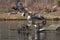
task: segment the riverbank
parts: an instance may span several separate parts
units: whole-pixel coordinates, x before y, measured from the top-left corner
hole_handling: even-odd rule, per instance
[[[15,14],[3,13],[5,14],[0,14],[0,20],[27,20],[27,16],[23,17],[19,15],[21,14]],[[57,15],[55,11],[54,13],[46,13],[40,14],[45,17],[46,20],[56,20],[54,19],[60,20],[60,14],[58,12]]]

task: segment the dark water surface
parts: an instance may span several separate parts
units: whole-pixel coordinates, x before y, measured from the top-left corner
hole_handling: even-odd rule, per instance
[[[18,34],[17,30],[16,30],[18,26],[20,26],[21,23],[27,23],[24,21],[19,22],[21,21],[0,21],[0,40],[28,40],[29,36],[28,38],[28,34],[24,35],[26,34],[22,33],[18,35]],[[43,31],[45,32],[41,32],[39,33],[40,37],[40,40],[60,40],[60,31]],[[30,38],[31,38],[31,34],[29,34]],[[14,30],[11,30],[12,29]],[[27,35],[27,36],[26,37],[26,35]],[[33,35],[32,34],[32,36],[33,36]],[[30,40],[31,40],[32,39],[30,39]]]
[[[28,37],[22,33],[18,35],[19,34],[15,31],[12,31],[8,32],[0,33],[0,40],[28,40],[29,37]],[[46,32],[41,32],[40,35],[40,40],[60,40],[60,32],[54,31],[44,31]],[[33,36],[33,35],[32,34],[32,36]],[[30,35],[30,37],[31,37],[31,36]],[[30,40],[31,40],[31,39],[30,38]]]

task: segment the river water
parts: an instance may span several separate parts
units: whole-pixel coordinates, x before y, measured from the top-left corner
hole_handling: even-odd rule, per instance
[[[1,34],[0,35],[0,40],[28,40],[28,39],[30,37],[31,38],[31,35],[29,33],[29,37],[27,35],[24,35],[24,33],[19,34],[15,31],[10,31],[10,33],[6,32],[5,32]],[[60,40],[60,32],[54,31],[47,31],[39,33],[40,35],[39,34],[40,38],[36,40]],[[31,40],[33,39],[29,39],[30,40]],[[33,36],[33,35],[32,34],[32,36]]]
[[[20,24],[26,24],[26,22],[24,21],[19,22],[21,21],[0,21],[0,40],[29,40],[29,39],[30,38],[30,40],[33,40],[31,38],[32,35],[33,36],[32,34],[31,36],[31,33],[28,35],[26,34],[25,36],[25,33],[18,34],[17,29],[18,26],[20,26]],[[52,31],[54,30],[49,31],[45,30],[47,31],[40,32],[39,35],[40,36],[39,39],[42,40],[60,40],[60,31]],[[29,36],[30,36],[29,38],[28,36]],[[51,23],[50,22],[50,24],[51,24]]]

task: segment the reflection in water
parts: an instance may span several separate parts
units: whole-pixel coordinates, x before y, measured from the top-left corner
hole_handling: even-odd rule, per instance
[[[40,31],[42,32],[37,33],[37,40],[44,40],[45,38],[45,31]]]
[[[21,23],[27,23],[23,21],[22,22],[16,21],[0,21],[0,40],[19,40],[19,38],[22,40],[29,40],[27,39],[28,37],[29,39],[30,40],[32,40],[31,37],[31,31],[29,34],[30,37],[27,36],[29,35],[22,33],[18,35],[18,34],[17,30],[9,30],[12,29],[17,29],[18,25],[19,27]],[[60,31],[44,31],[39,33],[37,34],[39,34],[38,39],[45,40],[60,40]],[[58,21],[57,23],[59,23]],[[50,24],[50,21],[49,22]],[[55,22],[54,21],[54,23],[55,23]]]
[[[43,31],[39,33],[38,34],[38,39],[36,40],[60,40],[60,31],[56,32],[58,31]],[[40,38],[39,39],[39,37],[40,37]]]
[[[43,40],[60,40],[60,35],[59,37],[60,33],[58,30],[58,32],[56,31],[46,31],[45,39]]]
[[[40,40],[44,40],[45,36],[45,32],[40,32]]]
[[[43,31],[39,33],[38,32],[36,38],[38,38],[34,40],[37,40],[60,40],[60,32],[58,31],[59,32],[55,31]],[[32,35],[30,33],[29,36],[27,36],[25,35],[27,34],[23,35],[23,32],[20,36],[20,40],[32,40],[34,39],[31,39]],[[30,39],[25,39],[28,38]]]
[[[56,39],[59,40],[60,40],[60,31],[56,32]]]

